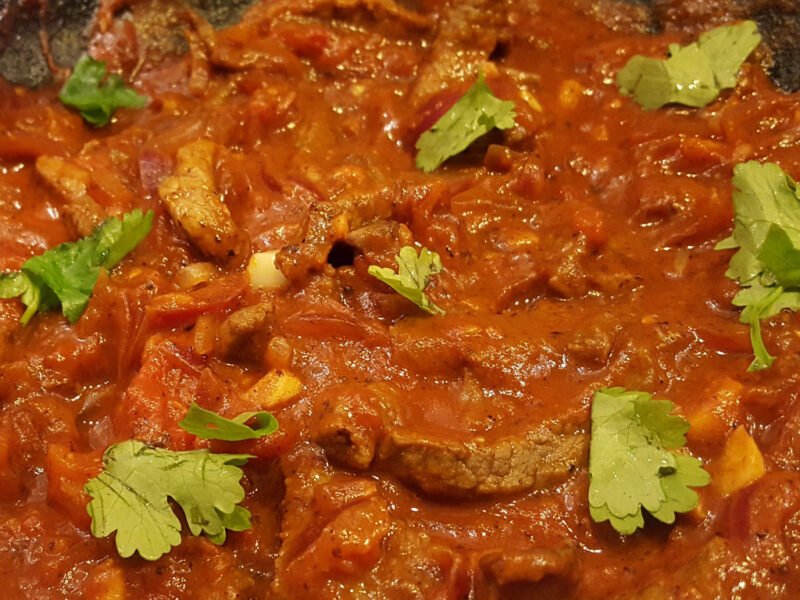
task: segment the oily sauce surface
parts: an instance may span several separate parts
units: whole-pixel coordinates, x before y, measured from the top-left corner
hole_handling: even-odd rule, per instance
[[[80,235],[67,209],[79,194],[87,195],[109,216],[139,208],[156,212],[150,236],[112,272],[101,276],[87,311],[74,326],[54,311],[20,327],[21,303],[0,300],[0,571],[5,599],[455,598],[795,598],[800,591],[800,435],[797,316],[787,312],[763,324],[765,341],[779,359],[768,371],[746,373],[751,357],[748,333],[731,301],[737,286],[724,276],[730,254],[712,248],[731,231],[732,166],[750,159],[778,162],[786,172],[800,177],[800,117],[795,96],[776,89],[765,74],[763,47],[743,66],[738,86],[704,109],[669,108],[647,112],[617,91],[616,72],[636,53],[660,57],[670,42],[687,43],[709,28],[739,18],[724,7],[704,11],[702,2],[672,2],[657,27],[644,5],[576,0],[360,1],[324,0],[263,2],[250,10],[241,23],[218,33],[176,1],[105,3],[90,51],[152,99],[144,110],[121,110],[108,128],[94,129],[57,101],[58,86],[32,91],[0,83],[0,271],[16,270],[29,257]],[[668,526],[649,520],[644,530],[626,538],[589,517],[587,458],[590,398],[600,386],[623,386],[670,399],[692,425],[688,448],[714,472],[736,427],[748,431],[765,461],[765,475],[739,489],[703,488],[699,507]],[[112,540],[91,537],[83,483],[98,473],[104,448],[130,437],[175,451],[201,447],[253,454],[243,480],[254,525],[219,546],[190,536],[158,562],[119,558]],[[516,102],[517,127],[491,134],[432,174],[414,169],[414,142],[473,82],[480,67],[497,96]],[[214,253],[192,236],[167,212],[158,188],[179,170],[181,149],[200,153],[199,139],[211,143],[208,177],[240,233],[230,252]],[[369,265],[392,266],[400,247],[415,243],[440,253],[444,267],[427,291],[447,315],[428,316],[366,273]],[[279,433],[254,442],[225,443],[201,441],[176,426],[192,402],[226,415],[267,407],[281,423]],[[516,489],[506,487],[509,456],[534,452],[569,434],[578,446],[574,459]],[[243,272],[252,253],[271,250],[288,284],[276,289],[254,289]],[[303,383],[300,394],[268,406],[248,390],[266,375],[289,372]],[[268,316],[253,326],[241,310],[263,305]]]

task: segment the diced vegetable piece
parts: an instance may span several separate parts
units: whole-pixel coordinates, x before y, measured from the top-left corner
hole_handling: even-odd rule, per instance
[[[755,442],[745,428],[740,425],[728,437],[722,455],[709,466],[713,474],[713,488],[723,495],[729,495],[751,484],[764,475],[765,471],[764,457]]]
[[[276,289],[282,287],[288,283],[287,279],[275,265],[276,250],[271,250],[253,254],[250,259],[247,269],[250,279],[251,286],[263,289]]]
[[[243,399],[245,403],[253,408],[271,408],[287,402],[299,394],[302,389],[302,383],[298,378],[288,371],[270,371],[245,392]]]
[[[202,284],[207,283],[212,279],[219,274],[219,271],[213,263],[207,262],[194,262],[182,268],[176,273],[175,280],[179,288],[184,291],[189,291],[197,287]]]
[[[690,440],[711,441],[722,439],[735,423],[741,394],[744,387],[741,383],[729,377],[724,377],[713,382],[709,387],[703,399],[688,417],[691,427],[687,435]]]
[[[84,600],[126,600],[126,587],[125,574],[122,568],[114,560],[109,558],[100,563],[91,570],[83,589]]]
[[[48,500],[64,509],[75,524],[84,527],[89,526],[89,518],[85,508],[89,499],[84,490],[84,483],[90,478],[98,474],[101,469],[101,462],[99,453],[80,453],[72,452],[68,444],[50,444],[47,449],[46,468],[48,487]]]

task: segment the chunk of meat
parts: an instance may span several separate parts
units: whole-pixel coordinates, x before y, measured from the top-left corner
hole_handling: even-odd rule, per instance
[[[347,243],[371,259],[372,263],[381,263],[388,260],[394,263],[394,257],[404,245],[413,245],[413,235],[411,231],[406,225],[390,220],[380,219],[358,228],[350,232],[345,239]]]
[[[644,589],[632,594],[625,593],[617,596],[615,600],[676,600],[688,598],[721,598],[726,597],[724,591],[729,588],[725,582],[725,571],[729,570],[732,553],[729,543],[723,538],[715,537],[702,548],[697,556],[677,571],[672,573],[665,577],[663,582],[656,583]]]
[[[480,562],[481,568],[495,580],[501,586],[513,583],[537,583],[549,578],[557,579],[568,585],[574,584],[576,571],[577,551],[575,546],[571,544],[560,547],[536,549],[516,552],[506,550],[489,552],[481,557]]]
[[[86,236],[91,234],[96,226],[100,225],[106,215],[103,207],[89,195],[88,190],[91,183],[91,173],[59,157],[43,155],[36,160],[36,167],[37,171],[47,183],[57,191],[64,201],[61,209],[75,234],[79,236]]]
[[[45,469],[48,448],[52,445],[59,444],[67,446],[78,439],[74,416],[67,402],[56,396],[43,396],[38,398],[32,398],[23,404],[9,402],[5,404],[0,412],[0,499],[6,500],[16,498],[24,489],[34,487],[36,479]]]
[[[367,11],[377,20],[392,18],[412,28],[427,28],[430,24],[429,18],[409,10],[392,0],[284,0],[269,5],[268,12],[274,17],[285,14],[310,15],[329,15],[333,13],[349,13],[359,10]]]
[[[548,488],[566,479],[575,468],[587,462],[588,434],[576,423],[547,423],[523,434],[507,436],[494,441],[479,439],[464,442],[446,437],[420,433],[411,427],[399,424],[391,404],[399,400],[390,395],[365,388],[361,393],[342,394],[340,398],[327,400],[321,419],[313,427],[312,434],[328,455],[354,469],[365,469],[373,466],[390,471],[403,480],[432,495],[450,497],[472,497]]]
[[[429,58],[424,62],[411,97],[411,103],[418,107],[439,93],[451,86],[474,80],[477,75],[479,67],[487,60],[498,42],[498,31],[506,21],[507,2],[491,0],[464,0],[452,3],[440,20],[437,35]]]
[[[400,185],[377,188],[369,191],[347,192],[334,201],[315,202],[311,205],[303,227],[303,237],[300,243],[287,246],[278,253],[275,264],[289,281],[296,282],[306,277],[309,272],[320,271],[324,266],[335,242],[345,240],[350,231],[378,218],[384,218],[391,215],[393,204],[402,193]]]
[[[240,309],[229,315],[220,326],[217,350],[223,356],[231,358],[242,357],[262,357],[266,349],[270,331],[270,321],[275,307],[267,301]]]
[[[217,192],[214,175],[214,163],[217,145],[208,140],[197,140],[181,147],[177,154],[177,166],[174,174],[159,185],[158,192],[168,211],[199,249],[208,255],[219,258],[241,255],[245,252],[245,241],[221,195]]]
[[[613,349],[618,333],[618,329],[612,326],[587,325],[573,334],[571,340],[567,342],[566,349],[569,354],[581,363],[591,366],[602,366],[607,364]]]
[[[389,533],[390,523],[387,503],[378,493],[376,484],[372,480],[345,475],[334,474],[319,447],[302,443],[282,459],[286,485],[283,522],[281,528],[282,545],[277,561],[273,590],[279,597],[298,598],[297,592],[311,579],[325,579],[362,572],[372,567],[382,554],[382,540]]]
[[[192,401],[196,400],[203,362],[187,349],[180,347],[169,340],[156,336],[148,341],[142,357],[142,365],[125,392],[117,408],[118,434],[135,438],[151,445],[168,447],[177,450],[184,450],[191,447],[194,437],[176,424],[185,416]]]
[[[247,69],[255,67],[274,72],[299,72],[302,68],[297,56],[293,55],[271,30],[274,24],[295,17],[316,17],[322,19],[354,18],[363,15],[387,26],[418,30],[428,28],[431,23],[429,18],[407,9],[392,0],[283,0],[278,2],[257,4],[245,16],[241,23],[222,31],[217,31],[197,13],[188,10],[184,16],[196,31],[187,35],[194,57],[200,54],[207,55],[209,63],[231,69]],[[196,45],[200,40],[206,49],[202,51]]]
[[[339,396],[332,406],[327,406],[315,428],[315,439],[325,450],[328,456],[357,469],[368,469],[375,458],[377,447],[384,433],[384,422],[390,422],[384,411],[375,400],[376,396],[369,390],[363,389],[347,395]]]
[[[242,22],[226,30],[218,31],[200,15],[193,11],[185,11],[182,15],[194,29],[194,33],[190,35],[197,51],[203,53],[209,64],[235,70],[243,70],[257,68],[267,71],[282,73],[297,73],[300,67],[300,62],[274,35],[264,34],[270,27],[271,15],[265,14],[258,6],[251,10]],[[201,49],[201,43],[205,48]]]
[[[379,458],[382,464],[402,479],[433,495],[453,497],[511,493],[531,489],[545,489],[564,481],[575,468],[585,463],[589,436],[577,426],[549,424],[528,432],[524,435],[507,437],[494,442],[477,441],[463,442],[400,430],[393,431],[384,439],[379,450]]]

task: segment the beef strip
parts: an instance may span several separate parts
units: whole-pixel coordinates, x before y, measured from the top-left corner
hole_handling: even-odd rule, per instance
[[[77,236],[89,236],[97,226],[101,224],[105,216],[105,209],[90,196],[88,190],[91,184],[91,173],[60,157],[41,155],[36,162],[36,168],[39,175],[60,195],[64,202],[60,209],[69,224],[73,234]]]
[[[462,0],[452,2],[442,15],[429,59],[424,62],[411,96],[411,102],[416,106],[420,106],[434,96],[452,86],[474,81],[479,68],[486,62],[498,43],[498,31],[506,21],[507,4],[504,0],[499,2],[495,0]]]
[[[205,254],[219,258],[242,255],[247,248],[241,232],[233,220],[230,211],[217,191],[214,175],[215,144],[208,140],[197,140],[181,147],[177,154],[177,166],[174,174],[163,181],[157,190],[168,211],[190,238]]]
[[[217,350],[221,356],[231,359],[252,359],[259,360],[265,351],[271,329],[270,322],[275,308],[269,301],[241,308],[229,315],[220,326]]]
[[[267,10],[267,15],[274,17],[286,14],[328,16],[351,13],[360,10],[367,11],[375,20],[390,19],[395,19],[412,28],[424,28],[430,25],[427,18],[409,10],[392,0],[284,0],[270,5]]]
[[[519,583],[540,583],[547,579],[558,580],[563,586],[572,586],[575,582],[575,570],[578,554],[575,542],[558,547],[550,548],[538,548],[530,550],[516,552],[505,550],[492,551],[485,554],[480,558],[480,565],[484,572],[488,574],[501,586]]]
[[[458,441],[442,435],[423,434],[399,423],[391,404],[397,400],[397,394],[367,394],[340,397],[326,410],[314,429],[314,438],[326,451],[328,455],[353,468],[364,469],[374,466],[391,472],[403,480],[431,495],[449,497],[472,497],[548,488],[565,480],[574,469],[587,463],[588,435],[580,423],[544,423],[522,434],[510,435],[491,442],[480,438],[469,441]]]
[[[302,239],[299,243],[292,244],[281,249],[276,258],[276,266],[290,282],[306,281],[310,273],[320,271],[325,265],[332,248],[336,242],[344,241],[350,232],[375,219],[390,216],[394,202],[402,193],[399,185],[386,187],[380,186],[369,191],[347,192],[333,200],[315,202],[310,206],[308,215],[303,226]]]
[[[665,582],[652,585],[633,594],[625,593],[617,597],[616,600],[677,600],[685,598],[719,598],[723,597],[724,570],[730,565],[731,555],[731,550],[727,541],[721,537],[715,537],[702,548],[695,558],[690,561],[676,573],[671,573]]]
[[[399,429],[389,433],[379,448],[379,459],[382,465],[402,479],[432,495],[452,497],[490,495],[549,488],[565,480],[574,469],[585,461],[588,440],[586,432],[576,425],[545,424],[520,435],[506,437],[494,442],[483,441],[457,442],[444,437],[425,435]]]

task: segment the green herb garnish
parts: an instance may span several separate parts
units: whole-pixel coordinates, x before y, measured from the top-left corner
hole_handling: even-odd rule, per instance
[[[238,441],[250,439],[256,439],[274,433],[278,428],[278,422],[271,413],[264,411],[243,412],[232,420],[200,407],[193,401],[189,410],[183,420],[177,424],[188,432],[202,438],[229,441]],[[245,423],[255,418],[258,427],[254,429]]]
[[[689,488],[705,486],[710,482],[710,476],[702,468],[699,459],[673,451],[685,445],[689,423],[682,418],[670,414],[674,407],[673,403],[665,400],[653,400],[650,394],[617,387],[598,390],[594,396],[591,415],[592,424],[589,469],[590,477],[589,500],[591,517],[598,522],[608,521],[621,534],[631,534],[644,525],[643,508],[664,523],[673,523],[677,512],[685,512],[695,508],[699,496]]]
[[[398,271],[394,272],[389,268],[383,268],[373,265],[368,268],[368,273],[391,287],[397,292],[424,310],[432,314],[442,315],[446,312],[431,302],[424,292],[428,285],[431,277],[441,272],[443,267],[438,253],[422,248],[418,254],[412,246],[404,246],[395,258],[398,265]]]
[[[716,250],[738,249],[730,261],[726,276],[739,282],[742,288],[733,301],[734,305],[744,307],[739,321],[749,324],[751,341],[755,357],[747,371],[759,370],[770,367],[776,358],[767,351],[762,339],[760,321],[772,317],[784,309],[800,310],[800,190],[797,183],[776,164],[752,161],[735,166],[733,180],[734,228],[732,236],[717,244]]]
[[[138,209],[123,215],[122,220],[115,218],[107,219],[90,235],[73,242],[64,243],[26,261],[19,272],[0,274],[0,298],[20,297],[27,308],[21,319],[23,325],[27,324],[36,312],[60,306],[64,315],[73,323],[81,316],[88,303],[101,268],[111,269],[141,242],[152,228],[153,210],[144,214]]]
[[[463,151],[473,142],[495,128],[506,129],[513,127],[515,123],[514,103],[510,101],[503,101],[497,98],[486,84],[482,70],[475,83],[431,128],[420,136],[416,143],[418,153],[416,157],[416,167],[430,173],[449,158]]]
[[[78,109],[81,115],[87,122],[96,126],[104,126],[109,122],[114,112],[119,108],[142,108],[147,102],[149,97],[139,94],[134,90],[126,87],[120,75],[112,74],[107,77],[106,82],[102,83],[106,75],[106,62],[96,60],[88,56],[83,56],[74,67],[72,75],[63,87],[58,97],[64,104]]]
[[[109,446],[103,457],[104,471],[86,483],[85,490],[92,499],[86,508],[92,520],[91,531],[95,537],[105,537],[116,531],[116,546],[120,556],[128,557],[137,552],[144,559],[155,560],[181,543],[181,524],[169,503],[170,497],[181,507],[192,535],[205,534],[214,544],[223,544],[227,530],[242,531],[250,528],[250,512],[238,505],[244,499],[245,493],[239,482],[243,474],[240,468],[252,456],[245,454],[215,454],[207,450],[177,451],[148,447],[135,439]]]
[[[737,25],[722,26],[701,35],[698,41],[682,47],[677,44],[669,44],[669,59],[657,59],[638,55],[634,56],[618,74],[617,81],[621,92],[634,98],[646,110],[655,109],[673,103],[694,107],[703,107],[716,99],[722,90],[735,87],[739,68],[761,41],[755,21],[746,21]]]

